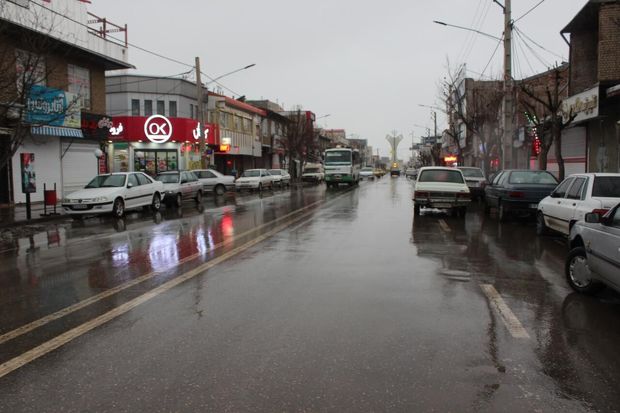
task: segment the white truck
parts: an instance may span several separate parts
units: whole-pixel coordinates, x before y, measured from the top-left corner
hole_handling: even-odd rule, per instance
[[[319,163],[307,163],[304,168],[302,175],[302,182],[311,182],[317,184],[319,184],[323,182],[325,178],[323,165]]]

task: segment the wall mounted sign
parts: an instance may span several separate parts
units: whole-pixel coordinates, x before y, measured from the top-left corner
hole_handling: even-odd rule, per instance
[[[77,128],[81,128],[81,110],[78,96],[74,94],[58,89],[49,88],[38,85],[31,86],[26,102],[26,122],[37,125]]]
[[[154,115],[149,117],[133,116],[115,116],[110,127],[108,138],[113,141],[139,142],[141,141],[162,144],[172,142],[186,143],[195,142],[200,139],[200,131],[202,128],[205,138],[206,145],[219,145],[219,125],[207,123],[203,127],[197,120],[188,118],[170,118],[160,115]]]
[[[169,119],[164,116],[160,115],[153,115],[147,119],[144,124],[144,133],[148,140],[154,143],[164,143],[168,141],[172,135],[173,128],[171,123]]]
[[[576,123],[595,118],[599,116],[599,88],[597,85],[596,87],[565,99],[562,105],[561,111],[564,122],[568,121],[571,116],[575,116],[573,123]]]

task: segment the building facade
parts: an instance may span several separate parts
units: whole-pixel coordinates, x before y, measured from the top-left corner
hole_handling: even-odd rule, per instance
[[[0,53],[3,57],[0,70],[0,153],[9,156],[14,148],[15,153],[0,171],[0,204],[25,203],[27,191],[33,202],[44,200],[43,183],[48,189],[56,184],[58,198],[79,189],[100,171],[100,164],[94,153],[105,143],[110,120],[106,113],[105,96],[105,71],[130,68],[126,44],[108,37],[106,31],[96,25],[103,20],[87,13],[87,4],[71,0],[58,0],[49,3],[21,2],[4,2],[0,8]]]
[[[574,133],[585,137],[587,148],[586,152],[585,169],[591,172],[620,172],[620,15],[620,1],[600,0],[590,0],[584,7],[562,31],[562,35],[570,34],[570,59],[569,96],[564,102],[562,113],[567,120],[574,116],[571,127],[566,133]]]

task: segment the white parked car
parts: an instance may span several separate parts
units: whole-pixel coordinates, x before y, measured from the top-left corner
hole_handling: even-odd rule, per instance
[[[319,184],[325,180],[325,176],[324,169],[323,165],[318,163],[309,163],[305,165],[302,175],[302,182],[311,182],[317,184]]]
[[[202,203],[202,198],[203,192],[202,185],[193,172],[187,171],[171,171],[169,172],[163,172],[156,176],[155,180],[162,182],[164,185],[164,201],[167,205],[181,207],[183,201],[191,199],[195,200],[198,204]]]
[[[127,210],[149,206],[154,210],[160,210],[163,191],[163,184],[140,172],[116,173],[99,175],[94,178],[81,190],[72,193],[62,200],[62,207],[67,214],[77,217],[94,214],[111,213],[118,218],[122,217]]]
[[[203,185],[204,194],[212,192],[219,196],[224,195],[226,191],[233,191],[235,188],[235,177],[230,175],[225,175],[217,171],[210,169],[192,170],[193,172],[198,178]]]
[[[290,183],[291,177],[287,170],[279,169],[269,169],[268,171],[273,177],[274,181],[274,185],[276,185],[280,187],[281,188],[285,186],[290,186]]]
[[[537,210],[537,234],[542,235],[550,229],[568,236],[571,228],[576,222],[584,220],[587,213],[596,213],[602,216],[620,202],[620,173],[585,173],[572,175],[559,184],[553,192],[539,203]]]
[[[465,216],[466,210],[471,201],[471,195],[462,172],[459,169],[446,167],[424,167],[419,170],[418,177],[414,189],[414,213],[416,216],[420,215],[421,208],[451,209],[452,215],[458,215]]]
[[[481,168],[475,167],[458,167],[458,169],[462,171],[465,178],[471,194],[473,199],[480,198],[484,198],[485,188],[487,181]]]
[[[372,167],[363,167],[360,171],[360,179],[362,180],[364,179],[373,180],[375,179],[374,170]]]
[[[237,191],[245,190],[256,190],[261,191],[266,188],[273,189],[274,179],[272,175],[265,169],[250,169],[245,171],[240,178],[235,181],[235,186]]]

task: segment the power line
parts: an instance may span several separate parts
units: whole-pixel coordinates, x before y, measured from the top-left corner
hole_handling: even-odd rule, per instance
[[[552,55],[561,59],[564,59],[564,56],[559,55],[556,53],[552,51],[547,49],[535,41],[525,33],[521,30],[518,27],[514,26],[514,30],[516,31],[527,39],[542,50],[543,50]]]
[[[503,41],[503,38],[499,40],[495,48],[491,57],[483,70],[481,74],[483,77],[487,69],[491,63],[500,46]]]
[[[532,54],[543,66],[547,67],[551,66],[549,65],[551,64],[542,57],[529,45],[522,36],[522,34],[519,30],[515,30],[516,37],[517,37],[522,41],[525,46]]]
[[[520,17],[513,21],[513,24],[522,19],[528,15],[541,5],[546,0],[542,0],[530,9],[524,14]]]
[[[526,62],[532,74],[535,74],[536,72],[533,67],[528,58],[522,43],[522,39],[518,36],[517,35],[517,39],[521,41],[517,42],[515,42],[518,47],[520,48]]]

